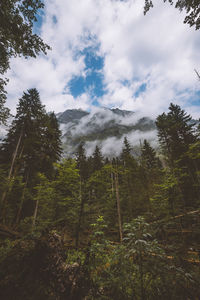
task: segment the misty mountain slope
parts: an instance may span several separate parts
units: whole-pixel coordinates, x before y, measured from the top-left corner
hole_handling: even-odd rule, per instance
[[[130,142],[134,146],[139,145],[139,143],[145,139],[155,142],[156,140],[156,131],[155,122],[149,118],[140,115],[130,111],[116,109],[96,108],[89,113],[81,110],[68,110],[58,115],[58,118],[63,135],[62,139],[64,151],[66,155],[73,155],[75,152],[80,142],[85,142],[86,151],[89,156],[92,152],[97,144],[100,146],[104,155],[112,156],[120,153],[124,137],[127,136]]]
[[[66,124],[70,122],[74,122],[77,121],[77,122],[83,117],[89,114],[88,112],[78,109],[69,109],[71,110],[67,110],[62,113],[59,113],[57,116],[59,122],[62,123],[66,123]]]

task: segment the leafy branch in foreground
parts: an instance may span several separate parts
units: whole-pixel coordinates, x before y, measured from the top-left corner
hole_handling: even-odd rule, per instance
[[[46,54],[50,48],[37,34],[33,33],[33,26],[34,22],[37,22],[37,15],[39,10],[44,8],[43,2],[39,0],[31,0],[27,1],[19,0],[2,0],[0,4],[0,76],[3,76],[9,68],[9,61],[11,57],[24,56],[25,58],[32,57],[36,58],[37,55],[42,52],[42,53]],[[8,109],[4,107],[5,102],[6,98],[6,92],[5,87],[8,80],[2,77],[0,80],[0,124],[5,122],[5,121],[8,116]]]
[[[176,7],[179,11],[183,11],[183,9],[186,13],[186,16],[184,20],[184,23],[191,25],[189,26],[194,26],[196,30],[200,29],[200,2],[195,0],[175,0],[177,1],[169,0],[164,0],[162,1],[166,2],[168,1],[171,5],[175,5],[175,9]],[[152,7],[153,9],[153,1],[151,0],[145,0],[144,10],[144,14],[146,14]]]

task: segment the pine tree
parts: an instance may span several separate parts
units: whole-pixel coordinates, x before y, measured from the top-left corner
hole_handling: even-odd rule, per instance
[[[45,110],[43,105],[41,103],[38,91],[35,89],[31,89],[24,93],[19,102],[17,109],[17,113],[6,138],[2,143],[0,155],[1,162],[8,170],[8,179],[10,180],[18,176],[22,176],[25,187],[33,188],[36,178],[38,172],[44,173],[45,175],[50,176],[53,169],[53,164],[59,157],[61,152],[60,143],[60,133],[55,115],[52,114],[48,115]],[[5,206],[6,190],[2,196],[2,201],[4,208]],[[23,203],[19,205],[22,207]],[[31,207],[30,204],[28,210]],[[5,219],[5,212],[4,217]]]
[[[154,168],[162,166],[161,165],[161,163],[158,157],[156,157],[156,151],[150,146],[149,142],[145,139],[141,150],[141,155],[142,163],[145,167],[146,169],[150,170]]]
[[[84,143],[82,141],[78,147],[76,155],[77,168],[78,167],[81,179],[81,180],[85,181],[86,180],[88,176],[87,163],[87,159],[85,153]]]
[[[127,138],[125,137],[123,142],[123,146],[121,155],[121,159],[124,166],[129,164],[129,163],[131,156],[131,146]]]
[[[92,156],[92,168],[93,172],[94,172],[101,169],[103,165],[103,157],[101,153],[100,149],[97,145],[95,148],[95,150]]]
[[[79,170],[80,178],[79,194],[80,204],[80,209],[79,213],[77,226],[76,231],[76,247],[80,246],[79,245],[79,238],[82,227],[82,222],[84,215],[84,208],[86,200],[86,180],[87,180],[89,176],[88,169],[88,165],[85,153],[84,144],[82,141],[79,146],[76,154],[76,158],[77,166]]]
[[[16,116],[8,133],[7,137],[4,141],[2,147],[2,154],[3,162],[10,163],[12,158],[15,154],[16,158],[16,162],[20,160],[21,165],[20,169],[26,174],[28,164],[31,169],[35,167],[31,162],[35,159],[39,159],[40,155],[38,152],[38,139],[41,139],[43,127],[42,127],[45,114],[44,108],[41,104],[39,97],[39,94],[36,89],[32,89],[25,93],[19,101],[19,104],[17,108],[17,112]],[[38,162],[36,165],[38,166]]]
[[[52,113],[48,115],[45,110],[43,105],[41,103],[38,91],[35,89],[29,89],[22,97],[19,101],[19,103],[16,116],[8,133],[8,135],[2,144],[1,153],[2,162],[10,165],[10,164],[15,154],[15,161],[13,162],[15,166],[12,172],[17,171],[24,176],[28,173],[31,177],[38,172],[42,172],[48,175],[49,170],[52,166],[53,162],[57,161],[61,153],[61,143],[60,139],[61,135],[55,115]]]
[[[146,140],[145,139],[142,147],[141,150],[141,163],[140,167],[141,181],[143,177],[143,182],[145,194],[145,196],[148,202],[150,202],[150,199],[153,195],[155,191],[154,185],[160,183],[161,177],[162,179],[162,174],[161,170],[162,166],[161,162],[157,156],[156,158],[156,151],[151,147],[150,143]]]
[[[49,177],[53,172],[53,163],[59,160],[60,157],[62,152],[61,133],[57,119],[54,113],[53,111],[52,113],[48,114],[46,114],[46,123],[44,118],[44,127],[45,125],[43,140],[43,151],[43,156],[41,170],[44,173]]]
[[[73,233],[75,236],[77,227],[79,211],[80,211],[80,205],[79,188],[80,178],[78,170],[76,165],[76,161],[72,159],[66,159],[59,163],[56,164],[56,170],[57,170],[55,178],[52,184],[54,191],[55,198],[54,196],[54,220],[60,225],[66,225]]]
[[[158,130],[158,136],[161,147],[162,150],[168,160],[168,164],[175,177],[177,178],[180,191],[181,192],[184,204],[184,207],[192,205],[195,201],[199,199],[199,187],[196,172],[196,168],[194,163],[188,155],[188,151],[191,147],[197,140],[197,138],[195,135],[195,125],[190,115],[187,115],[185,111],[180,108],[180,106],[171,103],[169,109],[169,114],[164,113],[157,117],[156,123]]]
[[[194,133],[194,124],[190,115],[187,115],[185,111],[180,108],[180,106],[171,103],[169,107],[169,114],[164,113],[158,116],[156,121],[156,125],[158,130],[158,136],[162,149],[169,159],[169,161],[171,164],[187,151],[190,144],[194,143],[196,139]]]

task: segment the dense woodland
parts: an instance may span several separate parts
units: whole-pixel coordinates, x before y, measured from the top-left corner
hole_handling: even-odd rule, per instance
[[[141,141],[140,150],[136,156],[132,146],[126,137],[119,157],[102,157],[101,149],[97,146],[92,156],[86,157],[84,143],[80,143],[75,156],[71,158],[64,158],[62,152],[61,134],[55,114],[46,112],[37,89],[30,89],[23,94],[18,103],[17,112],[5,138],[0,145],[0,299],[5,300],[56,300],[94,300],[101,299],[114,300],[130,299],[141,300],[167,299],[193,300],[200,299],[200,168],[200,121],[195,121],[178,105],[170,104],[169,110],[156,118],[159,146],[154,150],[147,140]],[[8,80],[5,75],[10,66],[10,59],[17,56],[35,57],[40,53],[46,54],[50,48],[38,35],[33,33],[33,25],[37,20],[37,13],[45,6],[41,0],[2,0],[0,5],[0,125],[5,124],[10,112],[6,105],[6,85]],[[175,7],[186,12],[185,22],[196,29],[200,29],[199,0],[167,1]],[[153,7],[153,0],[144,0],[144,14]]]
[[[198,121],[194,121],[188,114],[177,105],[170,104],[169,111],[158,116],[156,120],[159,144],[155,151],[146,139],[141,143],[139,155],[134,155],[133,147],[125,137],[120,157],[102,157],[101,150],[97,145],[92,156],[86,158],[84,143],[80,144],[73,158],[62,158],[61,132],[54,113],[47,113],[41,102],[37,89],[29,89],[19,100],[16,115],[0,148],[1,177],[0,194],[1,203],[0,212],[0,299],[189,299],[198,299],[200,295],[199,281],[200,251],[199,245],[200,239],[199,225],[200,221],[200,129]]]

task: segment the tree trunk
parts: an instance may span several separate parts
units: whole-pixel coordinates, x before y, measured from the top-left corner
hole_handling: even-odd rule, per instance
[[[23,133],[23,129],[22,129],[20,134],[16,148],[13,155],[11,166],[9,172],[8,179],[10,179],[13,171],[14,165],[18,152],[22,137]]]
[[[11,188],[11,177],[12,175],[15,162],[18,152],[22,137],[23,133],[23,129],[22,129],[16,146],[15,150],[13,154],[11,165],[8,176],[9,188],[5,190],[2,196],[1,202],[2,204],[2,217],[3,223],[5,223],[6,211],[6,197],[8,192],[10,192]]]
[[[112,196],[114,193],[114,188],[113,177],[113,173],[111,171],[111,180],[112,192]]]
[[[118,179],[118,175],[119,174],[115,173],[115,188],[116,192],[117,208],[118,218],[119,230],[120,242],[122,242],[123,235],[122,234],[122,230],[121,215],[120,203],[119,194],[119,188]]]
[[[80,207],[79,218],[77,226],[75,241],[75,245],[77,249],[79,245],[79,238],[81,227],[82,218],[84,213],[84,198],[82,194],[82,180],[80,180],[80,194],[79,194],[81,206]]]
[[[24,201],[26,187],[27,185],[29,174],[27,174],[25,184],[23,190],[22,196],[19,208],[17,213],[15,227],[16,225],[16,228],[19,223],[21,213]]]
[[[35,227],[36,221],[38,210],[39,203],[39,199],[37,199],[35,208],[33,217],[32,230],[33,231]]]

